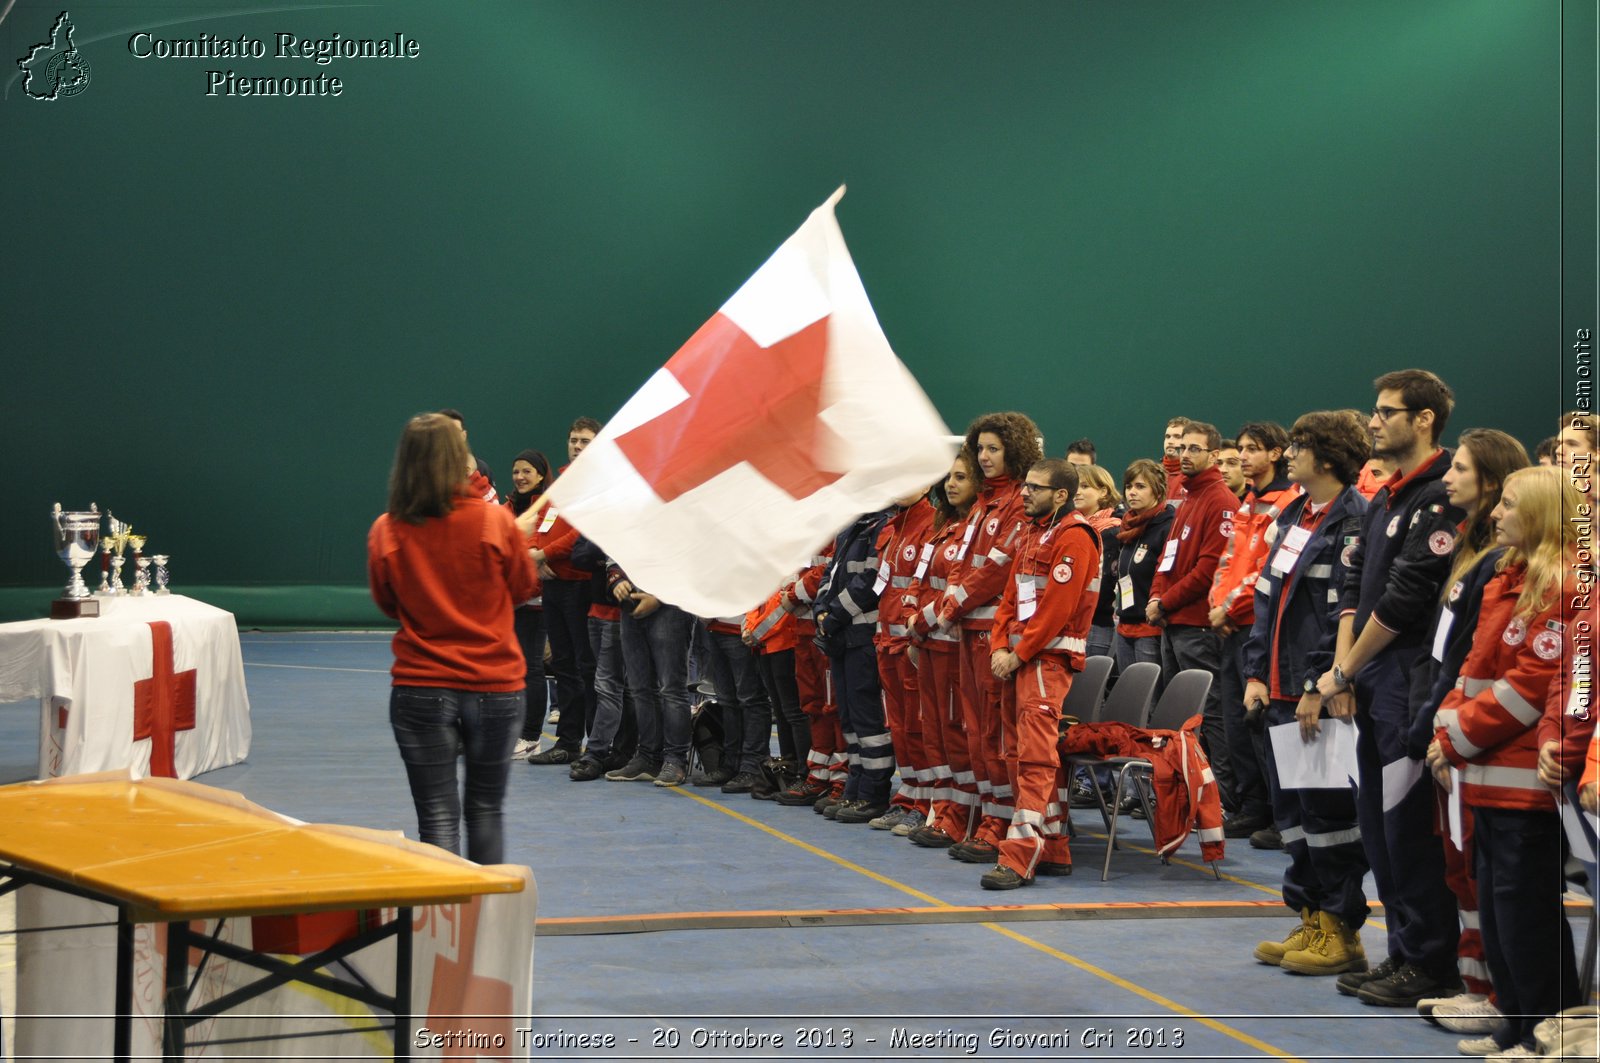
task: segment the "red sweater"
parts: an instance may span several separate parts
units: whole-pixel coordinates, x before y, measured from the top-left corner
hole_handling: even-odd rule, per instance
[[[368,533],[368,571],[370,591],[379,608],[402,625],[392,642],[395,660],[391,671],[395,685],[435,687],[486,692],[508,692],[524,689],[526,667],[513,627],[514,606],[533,596],[537,581],[523,539],[506,509],[463,494],[449,514],[413,525],[379,516]]]

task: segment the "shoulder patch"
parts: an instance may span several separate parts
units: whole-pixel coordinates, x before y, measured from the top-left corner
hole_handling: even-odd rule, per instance
[[[1226,538],[1231,538],[1234,531],[1234,524],[1230,516],[1225,515],[1220,524],[1219,529],[1222,536]]]
[[[1071,557],[1062,559],[1052,570],[1051,577],[1055,582],[1065,584],[1071,580],[1073,572]]]
[[[943,555],[946,561],[954,561],[958,555],[959,549],[959,543],[951,542],[944,548]]]
[[[1525,641],[1527,634],[1525,622],[1519,617],[1513,617],[1506,627],[1502,637],[1504,643],[1510,646],[1518,646]]]
[[[1454,545],[1455,537],[1447,531],[1441,529],[1434,532],[1430,536],[1428,542],[1430,550],[1434,555],[1444,556],[1450,553]]]
[[[1458,580],[1452,586],[1448,595],[1448,602],[1453,603],[1459,599],[1464,587],[1464,581]]]
[[[1532,650],[1541,660],[1550,661],[1557,659],[1561,654],[1563,646],[1563,638],[1558,634],[1548,629],[1537,633],[1532,639],[1531,646]]]
[[[985,526],[986,533],[992,537],[998,531],[999,525],[999,521],[998,516],[991,516]]]
[[[1356,543],[1350,542],[1345,545],[1341,551],[1340,556],[1340,563],[1347,568],[1351,565],[1356,547]]]

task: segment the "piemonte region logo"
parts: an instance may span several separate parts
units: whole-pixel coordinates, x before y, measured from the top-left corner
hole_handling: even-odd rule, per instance
[[[27,55],[17,61],[24,75],[23,88],[27,96],[37,100],[51,101],[80,94],[91,81],[91,66],[72,41],[74,27],[68,12],[62,11],[52,28],[49,40],[31,47]]]

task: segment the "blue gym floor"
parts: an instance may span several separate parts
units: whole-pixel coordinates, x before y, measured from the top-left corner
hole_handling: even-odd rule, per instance
[[[1143,821],[1123,822],[1109,882],[1099,881],[1105,839],[1096,813],[1076,812],[1075,874],[1002,895],[979,889],[981,871],[886,833],[711,789],[568,780],[565,768],[516,764],[507,800],[507,860],[533,868],[540,896],[532,1023],[538,1058],[1163,1059],[1458,1060],[1455,1037],[1405,1011],[1374,1008],[1335,993],[1331,979],[1295,977],[1251,959],[1257,940],[1283,937],[1295,918],[1276,900],[1284,856],[1230,840],[1218,882],[1190,840],[1169,867],[1155,860]],[[246,633],[242,637],[254,732],[249,761],[199,778],[292,817],[416,833],[410,795],[387,720],[390,650],[384,634]],[[35,777],[38,709],[34,703],[0,707],[0,782]],[[1362,935],[1374,963],[1384,955],[1381,910]],[[617,1047],[597,1051],[570,1047],[571,1036],[611,1033]]]

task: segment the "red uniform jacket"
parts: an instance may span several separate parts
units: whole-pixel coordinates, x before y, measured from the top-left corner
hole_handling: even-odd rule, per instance
[[[1303,492],[1299,485],[1285,482],[1272,484],[1266,491],[1258,491],[1253,484],[1248,486],[1244,500],[1234,518],[1232,535],[1218,564],[1208,600],[1209,608],[1225,607],[1229,618],[1236,627],[1247,630],[1253,625],[1256,581],[1271,549],[1267,533],[1289,503]]]
[[[938,652],[954,652],[958,642],[958,634],[953,630],[937,629],[937,608],[947,588],[950,575],[960,569],[960,551],[967,521],[954,519],[930,534],[923,548],[928,558],[926,568],[922,568],[921,559],[906,592],[909,609],[907,616],[908,635],[914,640]]]
[[[1165,856],[1177,850],[1192,831],[1199,830],[1202,858],[1208,862],[1222,859],[1225,847],[1222,809],[1219,792],[1197,734],[1202,717],[1196,714],[1179,731],[1143,729],[1121,722],[1087,723],[1072,726],[1063,734],[1058,748],[1061,755],[1136,756],[1152,762],[1156,817],[1152,826],[1160,854]]]
[[[1466,805],[1552,811],[1555,806],[1552,791],[1536,777],[1538,729],[1551,691],[1566,663],[1572,634],[1563,618],[1576,585],[1570,580],[1530,622],[1514,615],[1527,570],[1518,563],[1497,574],[1485,587],[1472,643],[1455,688],[1447,694],[1435,715],[1436,737],[1449,762],[1461,769],[1462,801]],[[1565,567],[1572,572],[1575,560],[1569,557]]]
[[[1009,581],[994,618],[991,642],[993,649],[1009,648],[1026,663],[1044,652],[1065,656],[1072,671],[1082,671],[1086,649],[1086,640],[1098,597],[1101,569],[1100,537],[1080,512],[1074,510],[1051,525],[1034,521],[1029,524]]]
[[[466,494],[457,497],[451,513],[413,525],[382,515],[373,523],[368,536],[368,584],[378,608],[401,624],[392,642],[395,661],[391,671],[395,685],[433,687],[486,692],[509,692],[524,689],[527,669],[512,623],[514,606],[534,596],[535,576],[523,539],[506,509]]]
[[[1151,599],[1159,599],[1169,624],[1209,627],[1209,593],[1218,563],[1233,531],[1233,519],[1239,502],[1222,480],[1220,470],[1213,467],[1185,478],[1186,499],[1178,509],[1151,587]],[[1174,551],[1170,565],[1167,559],[1167,551]]]
[[[876,543],[876,551],[880,561],[878,580],[883,586],[878,608],[879,622],[873,641],[880,651],[903,652],[908,638],[907,623],[911,609],[905,598],[919,564],[924,544],[930,533],[934,515],[933,507],[925,498],[893,515],[885,524]]]
[[[970,512],[958,556],[962,567],[949,577],[950,584],[936,609],[943,620],[959,619],[964,629],[987,630],[992,627],[995,607],[1005,587],[1025,523],[1021,491],[1015,481],[1003,475],[984,482]]]
[[[741,633],[749,632],[757,641],[758,645],[753,648],[754,652],[774,653],[795,648],[797,641],[797,628],[795,617],[783,610],[781,606],[782,590],[770,596],[766,601],[745,615]]]

